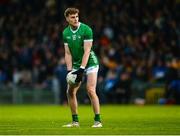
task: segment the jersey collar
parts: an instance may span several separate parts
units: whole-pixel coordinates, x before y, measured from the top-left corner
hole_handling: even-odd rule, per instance
[[[70,27],[72,26],[69,26],[71,31],[73,32],[71,33],[76,33],[78,31],[81,24],[80,21],[78,27],[76,30],[74,30]]]

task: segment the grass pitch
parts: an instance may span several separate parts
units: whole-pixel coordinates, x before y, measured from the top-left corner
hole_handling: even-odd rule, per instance
[[[0,105],[0,134],[3,135],[8,134],[35,135],[33,134],[40,135],[63,135],[67,134],[72,135],[108,135],[139,134],[151,134],[161,134],[165,135],[172,134],[180,134],[180,107],[176,106],[141,106],[109,105],[105,105],[101,106],[101,111],[103,123],[103,128],[90,128],[93,123],[93,114],[91,106],[79,106],[80,123],[81,127],[79,128],[62,128],[61,126],[71,121],[71,116],[70,112],[69,107],[65,106],[43,105]]]

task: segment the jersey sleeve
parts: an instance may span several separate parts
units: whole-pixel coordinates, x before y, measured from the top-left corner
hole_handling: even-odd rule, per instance
[[[89,41],[93,41],[93,33],[91,28],[89,27],[87,27],[84,35],[84,42]]]
[[[63,39],[64,45],[68,45],[68,44],[64,31],[63,33]]]

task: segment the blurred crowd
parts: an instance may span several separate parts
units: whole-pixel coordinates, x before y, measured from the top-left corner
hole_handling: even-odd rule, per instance
[[[180,24],[179,20],[180,14],[180,0],[93,0],[30,0],[0,0],[0,85],[10,85],[14,84],[27,87],[48,88],[52,88],[52,81],[55,76],[58,79],[62,94],[62,104],[65,99],[66,82],[65,79],[67,73],[64,58],[64,47],[62,39],[62,32],[66,24],[63,14],[66,8],[75,6],[80,9],[80,21],[84,22],[92,27],[94,34],[94,49],[99,59],[100,64],[100,68],[97,88],[102,101],[116,103],[129,103],[132,97],[143,99],[147,88],[154,86],[165,86],[165,98],[175,97],[179,98],[180,90]]]

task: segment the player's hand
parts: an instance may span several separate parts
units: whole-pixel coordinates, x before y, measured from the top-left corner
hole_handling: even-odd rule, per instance
[[[79,69],[73,72],[72,73],[72,74],[76,74],[77,76],[76,80],[75,81],[75,82],[79,82],[82,81],[83,75],[85,69],[81,68],[79,68]]]

